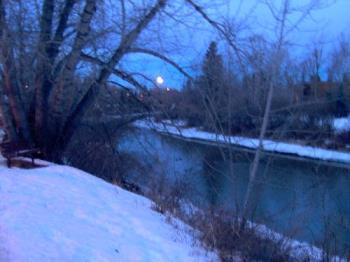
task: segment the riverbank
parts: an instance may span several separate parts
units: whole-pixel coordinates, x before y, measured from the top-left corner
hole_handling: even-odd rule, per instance
[[[187,233],[187,229],[192,228],[185,225],[173,216],[163,215],[153,211],[159,204],[110,184],[77,169],[66,166],[54,165],[44,161],[39,162],[47,167],[28,170],[15,168],[11,169],[5,168],[3,158],[0,173],[0,207],[3,211],[0,215],[0,261],[16,261],[26,256],[26,261],[67,261],[74,257],[74,261],[87,260],[111,261],[115,258],[125,261],[146,261],[157,256],[154,261],[219,261],[216,259],[210,260],[214,255],[198,247],[194,249],[192,245],[192,236]],[[322,261],[323,255],[322,250],[305,243],[286,238],[282,235],[271,230],[265,226],[252,223],[248,223],[249,227],[260,237],[259,242],[276,244],[286,255],[300,261],[302,257],[306,257],[313,261]],[[173,223],[167,224],[170,217],[172,222],[176,221],[177,228],[172,227]],[[249,246],[249,242],[242,241],[241,245],[246,250],[245,245]],[[220,237],[228,237],[219,230]],[[173,243],[173,237],[179,240]],[[194,257],[191,252],[198,252]],[[182,249],[178,255],[177,248]],[[206,220],[207,214],[202,213]],[[341,261],[336,257],[334,261]],[[152,251],[152,256],[147,253]],[[131,227],[126,225],[130,223]]]
[[[224,145],[231,145],[249,149],[256,149],[259,144],[259,139],[240,136],[229,136],[212,133],[195,128],[188,128],[181,124],[173,124],[169,121],[157,122],[151,119],[149,120],[139,120],[134,122],[134,126],[141,128],[151,129],[161,133],[194,141],[206,142],[211,143],[215,142]],[[325,149],[317,147],[314,147],[265,139],[263,142],[263,150],[266,152],[271,152],[283,155],[294,155],[303,158],[333,162],[346,164],[350,164],[350,153],[346,152]]]
[[[5,162],[0,156],[0,261],[26,261],[30,262],[47,261],[172,261],[219,261],[215,253],[209,252],[195,243],[187,225],[176,219],[169,223],[165,216],[153,210],[154,203],[144,197],[132,193],[75,168],[51,164],[46,167],[32,169],[8,168],[4,166]]]

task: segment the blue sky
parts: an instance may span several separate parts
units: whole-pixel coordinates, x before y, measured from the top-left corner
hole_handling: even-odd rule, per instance
[[[188,22],[192,27],[181,26],[171,21],[159,28],[153,27],[155,35],[153,41],[151,36],[147,42],[157,41],[160,39],[161,43],[157,44],[156,48],[180,45],[181,41],[181,47],[165,52],[176,61],[187,69],[189,73],[196,74],[200,69],[200,65],[207,47],[210,41],[219,39],[215,31],[196,14],[191,13],[187,16]],[[298,30],[294,31],[289,37],[290,42],[294,44],[293,48],[300,56],[304,53],[310,52],[313,47],[322,45],[325,51],[329,50],[342,32],[346,38],[350,40],[350,34],[349,30],[350,24],[350,0],[340,0],[334,1],[328,0],[329,6],[314,10],[309,18],[299,25]],[[210,15],[217,19],[227,18],[235,21],[243,27],[249,28],[245,34],[249,34],[253,31],[268,35],[273,39],[273,25],[275,24],[268,9],[257,0],[232,0],[207,10]],[[169,87],[180,88],[184,81],[184,77],[173,68],[160,60],[138,55],[127,57],[121,66],[131,71],[138,71],[143,73],[151,79],[156,79],[157,76],[161,76],[165,79],[164,87]],[[305,5],[310,0],[290,0],[298,5]],[[273,3],[277,5],[282,1],[274,0]],[[297,19],[296,16],[292,16],[290,20]],[[177,39],[175,36],[181,35],[181,39]],[[191,68],[194,64],[195,68]]]

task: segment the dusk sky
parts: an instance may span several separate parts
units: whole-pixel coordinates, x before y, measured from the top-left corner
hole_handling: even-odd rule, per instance
[[[311,16],[306,20],[300,24],[299,28],[289,35],[288,39],[293,45],[293,50],[300,56],[312,50],[313,46],[322,46],[325,51],[329,51],[341,34],[347,39],[349,39],[349,35],[350,17],[349,13],[350,7],[350,0],[340,0],[334,1],[328,0],[328,6],[313,11]],[[182,34],[181,47],[175,51],[171,51],[171,57],[193,74],[197,74],[205,52],[207,47],[212,40],[218,40],[221,48],[225,47],[223,41],[219,39],[215,31],[197,15],[188,19],[198,27],[197,30],[179,27],[173,28],[170,21],[169,30],[162,28],[158,30],[160,39],[171,39],[171,31],[176,30]],[[220,19],[227,18],[235,21],[242,25],[247,31],[241,34],[249,34],[253,32],[257,32],[266,36],[267,35],[273,39],[273,25],[275,24],[268,9],[257,0],[251,0],[235,1],[231,0],[214,8],[208,8],[208,13],[214,18]],[[161,75],[164,79],[163,87],[169,87],[180,88],[184,81],[184,77],[173,68],[165,63],[155,59],[143,56],[128,57],[121,66],[132,71],[139,70],[154,80]],[[304,5],[310,1],[306,0],[293,0],[290,2]],[[194,65],[197,66],[197,71],[189,67]],[[167,46],[170,42],[165,41],[162,45]],[[296,16],[292,16],[290,20],[297,19]],[[281,2],[276,0],[275,3]],[[244,27],[249,27],[248,30]]]

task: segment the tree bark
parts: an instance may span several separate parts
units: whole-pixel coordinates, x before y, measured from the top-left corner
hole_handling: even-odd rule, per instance
[[[5,94],[3,88],[3,83],[0,83],[0,111],[2,118],[3,124],[6,131],[7,137],[8,140],[13,141],[17,141],[18,139],[17,132],[16,134],[15,124],[13,120],[13,117],[10,111],[9,106],[6,100]]]
[[[70,88],[72,88],[76,66],[79,62],[80,54],[83,48],[86,43],[87,38],[91,29],[90,26],[93,16],[96,11],[96,0],[87,0],[77,29],[77,33],[74,41],[72,49],[70,53],[67,57],[64,65],[61,71],[55,80],[55,90],[53,90],[52,99],[50,99],[52,105],[50,108],[50,119],[49,123],[50,129],[50,137],[54,137],[61,132],[65,120],[70,110],[72,102],[72,98],[70,95],[66,95]]]
[[[32,142],[31,137],[30,131],[25,113],[22,99],[18,85],[14,60],[13,50],[9,47],[9,43],[10,37],[7,27],[6,18],[6,13],[3,1],[0,0],[0,37],[1,41],[0,45],[1,51],[1,58],[3,66],[2,72],[3,86],[4,95],[6,95],[8,99],[8,108],[11,113],[13,117],[14,126],[16,130],[16,139],[20,139],[29,144]],[[14,137],[13,129],[13,125],[11,125],[11,118],[7,124],[10,129],[6,131]],[[6,107],[4,107],[2,111],[4,112],[6,117]],[[7,114],[9,116],[11,114]]]
[[[63,35],[67,27],[69,17],[72,11],[73,7],[77,1],[78,0],[66,0],[65,3],[64,7],[61,13],[60,14],[59,22],[54,36],[53,39],[50,44],[49,50],[49,54],[50,64],[54,64],[56,58],[59,52],[59,49],[63,40]]]
[[[242,210],[242,225],[244,225],[249,209],[251,197],[253,190],[255,184],[253,183],[255,182],[260,160],[261,154],[264,148],[263,142],[264,140],[268,124],[270,113],[273,95],[274,89],[274,85],[271,80],[271,82],[269,87],[268,94],[264,113],[262,126],[260,130],[258,147],[255,153],[254,159],[250,168],[249,179],[247,190],[245,196],[243,205]]]
[[[46,145],[47,140],[47,123],[48,93],[52,86],[52,81],[51,77],[52,65],[49,60],[49,47],[51,43],[51,38],[53,22],[54,6],[54,0],[45,0],[42,7],[42,11],[40,23],[40,33],[38,47],[38,63],[35,80],[36,84],[36,91],[34,103],[35,103],[35,114],[34,121],[35,121],[33,130],[35,131],[35,142],[40,146]]]

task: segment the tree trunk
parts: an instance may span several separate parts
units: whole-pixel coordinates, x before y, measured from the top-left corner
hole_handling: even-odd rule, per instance
[[[77,30],[77,32],[72,49],[66,60],[62,70],[59,74],[59,76],[55,77],[55,89],[52,95],[54,97],[50,100],[52,104],[50,108],[50,136],[55,137],[57,133],[61,133],[66,117],[70,114],[70,110],[72,102],[73,102],[72,97],[69,93],[69,89],[73,87],[74,76],[75,70],[80,58],[80,54],[85,44],[90,31],[90,26],[93,16],[96,11],[96,0],[87,0],[83,11],[81,17]]]
[[[258,147],[255,154],[254,159],[251,165],[250,170],[249,180],[247,190],[246,192],[242,209],[242,227],[244,227],[246,222],[247,217],[249,210],[251,197],[255,183],[257,173],[259,165],[259,163],[262,151],[264,146],[263,143],[265,136],[268,124],[270,113],[273,95],[274,89],[274,85],[271,79],[270,82],[268,93],[265,110],[264,113],[262,126],[260,130]]]
[[[6,16],[5,9],[2,0],[0,0],[0,26],[1,54],[0,54],[3,67],[2,70],[3,87],[4,95],[6,95],[8,99],[8,108],[11,113],[14,123],[14,127],[11,123],[11,120],[8,121],[7,125],[10,129],[6,130],[14,139],[13,126],[16,130],[16,138],[22,140],[30,145],[32,142],[30,131],[24,108],[24,107],[19,88],[15,69],[13,50],[9,46],[9,42],[11,38],[7,29]],[[6,106],[3,109],[4,114],[9,116],[9,114],[6,114]]]
[[[47,138],[47,119],[48,97],[48,93],[52,86],[52,81],[51,77],[52,65],[49,60],[49,48],[51,41],[51,35],[53,23],[54,5],[54,0],[45,0],[43,4],[40,25],[40,33],[38,47],[39,47],[38,54],[38,63],[35,82],[36,82],[35,107],[35,121],[34,125],[35,135],[35,141],[37,145],[41,147],[46,144],[49,140]]]
[[[5,131],[6,129],[7,138],[8,140],[13,141],[17,141],[18,139],[18,137],[16,131],[15,124],[13,120],[13,117],[10,111],[9,106],[6,100],[3,88],[3,83],[0,83],[0,110],[4,127]]]
[[[35,140],[38,146],[43,148],[44,154],[50,154],[49,150],[53,145],[53,139],[56,134],[50,127],[49,119],[49,99],[50,93],[54,87],[55,76],[54,73],[55,60],[59,52],[59,49],[63,40],[63,35],[66,28],[69,17],[76,0],[66,0],[64,7],[60,15],[56,32],[52,33],[53,25],[53,18],[55,5],[53,0],[46,0],[43,5],[40,27],[41,29],[39,41],[39,46],[43,53],[40,53],[36,76],[36,86],[37,86],[35,98],[33,102],[35,113],[35,119],[34,117],[35,124],[33,129],[35,130]]]

